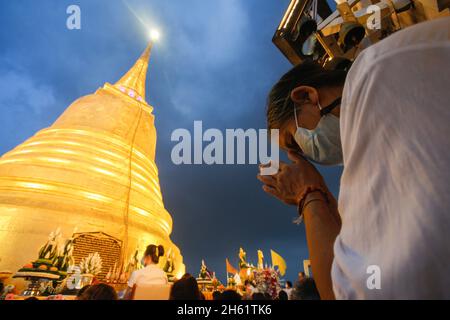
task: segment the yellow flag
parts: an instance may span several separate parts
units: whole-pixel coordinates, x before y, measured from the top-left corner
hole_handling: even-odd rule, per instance
[[[284,276],[287,268],[285,260],[277,253],[275,251],[271,250],[272,266],[278,266],[280,272],[282,276]]]

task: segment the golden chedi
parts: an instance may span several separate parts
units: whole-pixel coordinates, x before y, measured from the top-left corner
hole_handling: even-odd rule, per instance
[[[43,130],[0,158],[0,270],[16,271],[24,264],[35,259],[39,248],[45,243],[50,232],[59,226],[64,237],[70,237],[75,228],[80,232],[103,232],[122,241],[122,260],[125,264],[137,247],[143,252],[149,243],[161,244],[174,255],[175,275],[183,274],[185,269],[180,251],[169,238],[172,228],[172,218],[164,207],[158,176],[158,169],[155,163],[156,133],[152,108],[145,100],[145,84],[151,45],[150,45],[131,69],[114,85],[107,83],[93,94],[85,96],[73,102],[52,126]]]

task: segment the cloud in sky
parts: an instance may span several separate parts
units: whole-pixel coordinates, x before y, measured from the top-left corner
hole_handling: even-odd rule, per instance
[[[0,154],[10,150],[19,143],[24,141],[37,131],[47,126],[52,122],[48,118],[49,111],[55,108],[57,101],[55,96],[53,87],[48,85],[39,83],[32,75],[24,71],[12,70],[4,71],[0,68],[0,109],[2,121],[0,132],[1,139],[0,148]]]
[[[246,46],[246,39],[249,32],[249,18],[243,1],[233,0],[225,0],[209,1],[193,0],[182,3],[178,2],[165,2],[163,10],[162,5],[154,2],[146,4],[140,2],[126,1],[127,5],[143,24],[150,26],[160,26],[162,35],[161,41],[155,45],[155,50],[161,50],[162,57],[167,63],[169,70],[165,72],[165,80],[171,89],[171,101],[174,108],[184,116],[193,117],[199,117],[203,113],[207,113],[216,102],[218,93],[211,78],[224,71],[229,67],[241,60]],[[152,17],[155,11],[162,11],[167,13],[158,21]],[[147,16],[137,12],[149,12]],[[144,11],[142,6],[150,9]]]
[[[54,105],[56,101],[53,90],[50,86],[41,84],[35,82],[32,77],[28,74],[15,71],[9,71],[0,73],[0,109],[3,112],[22,110],[23,111],[31,112],[30,116],[38,116],[45,112],[50,106]]]

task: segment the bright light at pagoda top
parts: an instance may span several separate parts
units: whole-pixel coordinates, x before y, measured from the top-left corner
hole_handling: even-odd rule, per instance
[[[149,35],[151,40],[155,42],[159,40],[160,38],[160,34],[158,30],[154,29],[151,30]]]

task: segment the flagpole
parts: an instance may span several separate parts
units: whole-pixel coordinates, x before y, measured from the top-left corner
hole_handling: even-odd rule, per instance
[[[227,288],[228,286],[229,277],[228,270],[228,262],[226,258],[226,271],[227,279],[226,277]]]

